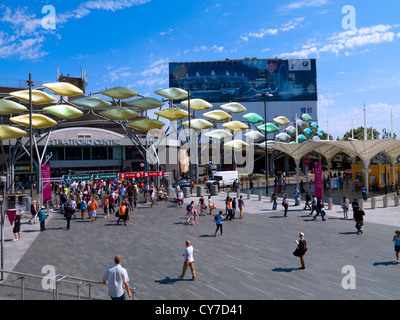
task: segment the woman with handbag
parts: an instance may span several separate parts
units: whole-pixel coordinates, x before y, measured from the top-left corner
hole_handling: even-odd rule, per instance
[[[305,239],[304,238],[304,233],[300,232],[298,235],[300,239],[299,241],[295,240],[298,245],[296,249],[293,253],[293,255],[300,257],[301,267],[298,268],[302,270],[306,269],[305,268],[304,255],[306,253],[307,249],[307,244]]]

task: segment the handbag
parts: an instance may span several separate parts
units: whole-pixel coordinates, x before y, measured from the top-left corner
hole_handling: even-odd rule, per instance
[[[295,248],[297,249],[293,252],[293,255],[298,257],[302,255],[302,254],[299,248]]]
[[[214,205],[213,203],[213,209],[216,209],[217,208],[215,203]]]

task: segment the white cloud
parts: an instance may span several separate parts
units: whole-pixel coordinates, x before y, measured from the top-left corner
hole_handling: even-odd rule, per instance
[[[293,2],[287,5],[281,6],[279,9],[279,11],[283,11],[294,10],[300,9],[304,7],[317,7],[322,6],[328,3],[328,0],[300,0],[302,1]]]
[[[164,36],[162,35],[167,35],[171,34],[174,30],[175,29],[169,28],[168,30],[160,32],[159,35]]]
[[[286,23],[280,26],[275,28],[261,29],[259,31],[255,32],[251,32],[246,35],[240,37],[243,41],[247,42],[250,38],[256,38],[261,39],[268,35],[276,35],[280,32],[287,32],[293,29],[297,28],[304,19],[304,17],[299,17],[293,19]]]
[[[80,19],[88,15],[94,10],[104,10],[113,12],[151,1],[149,0],[90,0],[82,3],[74,10],[61,13],[56,12],[56,30],[42,28],[42,17],[37,18],[35,14],[29,11],[29,7],[22,7],[12,8],[4,5],[0,5],[0,23],[5,24],[1,27],[2,31],[0,35],[0,58],[6,58],[15,57],[22,60],[29,59],[38,59],[48,54],[43,50],[43,46],[46,40],[46,35],[54,35],[58,40],[62,37],[57,33],[57,27],[66,23],[71,19]],[[12,31],[11,35],[5,31],[7,27]]]
[[[107,76],[104,77],[106,78],[110,78],[108,79],[112,82],[114,82],[122,78],[126,78],[133,75],[133,73],[127,71],[130,70],[130,67],[122,67],[115,70],[109,72]]]
[[[319,54],[323,52],[330,53],[334,53],[337,57],[341,51],[345,50],[345,56],[352,54],[351,50],[371,45],[374,45],[387,42],[392,42],[395,38],[395,32],[389,31],[396,26],[385,25],[375,25],[377,26],[367,27],[345,31],[340,33],[335,33],[331,36],[327,38],[327,42],[322,44],[314,42],[312,38],[307,45],[301,47],[301,50],[298,49],[292,52],[286,52],[279,55],[281,57],[293,57],[306,58],[312,55],[319,57]],[[369,47],[362,51],[362,53],[370,52],[371,48]]]

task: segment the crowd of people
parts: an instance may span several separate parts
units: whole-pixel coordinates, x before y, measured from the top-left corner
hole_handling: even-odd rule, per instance
[[[65,217],[67,221],[67,230],[70,230],[70,220],[79,218],[83,220],[88,219],[92,222],[96,221],[100,210],[103,210],[103,214],[106,219],[112,216],[118,217],[117,224],[123,223],[126,226],[134,209],[137,205],[139,195],[143,195],[145,200],[150,202],[150,206],[153,208],[156,201],[161,205],[163,200],[163,193],[162,188],[158,188],[155,184],[150,182],[146,183],[143,181],[126,180],[122,182],[114,180],[100,180],[96,181],[64,181],[58,184],[53,185],[54,193],[59,197],[61,212]]]

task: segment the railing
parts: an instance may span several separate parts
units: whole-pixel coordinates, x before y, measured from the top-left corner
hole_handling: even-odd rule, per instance
[[[53,300],[59,300],[59,286],[63,283],[75,285],[77,289],[77,300],[80,300],[81,296],[81,287],[88,287],[88,299],[92,301],[92,293],[94,285],[106,285],[101,281],[97,281],[80,278],[67,275],[62,275],[58,274],[53,277],[48,279],[54,283],[52,290],[53,290]],[[26,273],[4,270],[5,269],[0,269],[1,274],[2,272],[19,276],[17,280],[21,280],[20,285],[20,299],[25,301],[25,280],[28,278],[42,279],[45,277]],[[135,298],[135,293],[141,289],[137,287],[134,287],[130,289],[132,296],[132,300],[136,299]]]

